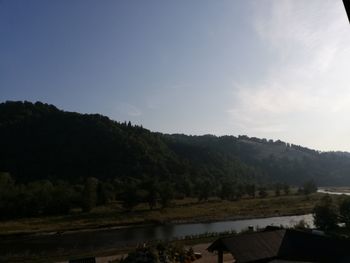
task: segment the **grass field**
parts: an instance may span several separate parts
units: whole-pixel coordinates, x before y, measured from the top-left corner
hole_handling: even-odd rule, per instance
[[[176,200],[171,207],[164,209],[158,208],[150,211],[146,204],[140,204],[133,212],[126,212],[121,208],[120,204],[116,202],[104,207],[98,207],[88,213],[75,212],[69,215],[19,219],[0,222],[0,235],[8,234],[31,233],[38,233],[92,229],[97,229],[111,227],[118,227],[147,224],[175,223],[196,222],[204,222],[239,219],[276,216],[305,214],[311,212],[316,202],[320,199],[323,194],[316,193],[309,196],[300,195],[274,196],[252,199],[244,198],[238,201],[224,201],[217,199],[210,199],[209,201],[200,203],[195,199],[190,199]]]

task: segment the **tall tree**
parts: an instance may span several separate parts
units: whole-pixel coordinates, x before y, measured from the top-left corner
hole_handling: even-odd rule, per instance
[[[158,193],[158,187],[159,189],[158,183],[156,180],[152,179],[145,179],[147,180],[143,182],[143,187],[141,187],[145,190],[146,194],[145,199],[147,202],[151,210],[157,205]]]
[[[338,219],[338,213],[337,208],[332,199],[330,195],[325,195],[321,200],[313,209],[314,223],[317,227],[323,230],[331,230],[336,228],[337,227]]]
[[[306,195],[308,195],[317,191],[317,187],[315,181],[313,180],[310,180],[306,181],[303,185],[303,193]]]
[[[343,200],[341,200],[339,207],[339,218],[342,223],[345,223],[346,228],[350,229],[350,197],[346,196],[348,197],[344,197]]]
[[[285,195],[289,195],[290,191],[290,186],[288,184],[284,183],[283,186],[283,190]]]
[[[87,212],[94,208],[96,206],[97,202],[97,193],[98,179],[97,179],[93,177],[90,177],[86,179],[84,188],[83,193],[83,197],[82,204],[83,210]]]
[[[163,208],[168,207],[171,201],[174,197],[174,190],[171,184],[167,182],[163,183],[162,182],[159,186],[159,194],[160,200],[162,207]]]
[[[140,203],[140,201],[139,188],[135,182],[128,182],[123,186],[123,190],[120,196],[121,202],[122,200],[122,205],[125,209],[129,211],[131,210]]]
[[[212,185],[209,180],[205,179],[206,180],[201,181],[199,185],[199,191],[198,200],[201,201],[207,201],[209,198],[212,192]]]

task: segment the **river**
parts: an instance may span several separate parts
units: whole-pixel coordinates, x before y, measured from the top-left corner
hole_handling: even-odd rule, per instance
[[[4,240],[0,240],[0,255],[37,255],[60,254],[61,252],[88,251],[112,249],[135,244],[151,240],[170,240],[186,236],[203,234],[208,232],[241,231],[251,226],[263,228],[269,225],[290,227],[296,224],[303,219],[308,225],[313,226],[313,222],[311,213],[306,215],[274,217],[265,218],[215,222],[209,223],[177,224],[170,224],[150,226],[125,228],[119,229],[112,229],[93,231],[87,231],[68,233],[64,233],[60,235],[50,235],[24,236],[20,238]]]
[[[338,191],[330,190],[327,188],[319,188],[317,191],[317,192],[322,193],[336,195],[346,195],[350,196],[350,192],[344,191]]]
[[[269,225],[291,227],[303,220],[310,226],[313,227],[313,219],[311,213],[306,215],[274,217],[228,221],[224,221],[205,223],[170,224],[136,227],[113,229],[108,229],[93,231],[69,232],[58,235],[38,235],[4,238],[0,239],[0,262],[1,256],[28,255],[55,255],[78,252],[79,251],[92,251],[112,249],[140,243],[152,240],[170,240],[182,238],[186,236],[198,235],[206,233],[231,231],[233,230],[237,232],[244,230],[251,226],[263,228]],[[350,193],[331,191],[326,188],[321,188],[317,192],[332,194],[345,194],[350,195]]]

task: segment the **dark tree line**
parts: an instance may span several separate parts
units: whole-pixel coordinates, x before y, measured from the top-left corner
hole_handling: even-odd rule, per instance
[[[113,202],[120,205],[126,211],[130,211],[140,204],[148,204],[150,210],[155,208],[162,209],[171,206],[175,199],[187,197],[197,198],[198,202],[202,202],[214,197],[230,201],[236,201],[242,198],[264,198],[268,196],[268,191],[272,192],[274,185],[259,186],[253,183],[243,183],[227,179],[220,182],[213,182],[204,179],[197,184],[192,184],[185,180],[179,185],[165,181],[151,180],[147,175],[140,179],[129,178],[123,181],[116,178],[112,181],[103,181],[93,177],[89,177],[80,183],[74,184],[59,180],[60,181],[41,180],[24,183],[16,183],[10,174],[6,173],[0,173],[0,219],[6,219],[22,217],[32,217],[44,215],[62,215],[71,213],[74,210],[84,212],[89,212],[97,206],[103,206]],[[284,194],[289,194],[289,191],[285,191]],[[188,185],[184,188],[180,188],[184,185]]]

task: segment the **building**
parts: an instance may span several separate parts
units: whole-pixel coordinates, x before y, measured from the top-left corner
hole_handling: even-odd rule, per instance
[[[337,263],[350,262],[350,241],[346,239],[342,239],[334,238],[323,235],[298,230],[288,229],[267,229],[261,232],[246,233],[230,237],[221,238],[217,240],[208,247],[209,252],[218,252],[218,263],[223,263],[223,253],[228,252],[232,254],[236,263],[260,263],[271,262],[275,263],[300,262],[327,262]]]

